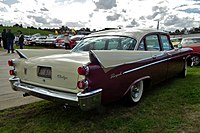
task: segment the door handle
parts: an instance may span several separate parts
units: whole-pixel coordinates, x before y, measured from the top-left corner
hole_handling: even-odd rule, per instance
[[[157,58],[157,55],[153,55],[152,58],[155,59]]]
[[[172,56],[172,54],[170,53],[166,53],[170,56]]]

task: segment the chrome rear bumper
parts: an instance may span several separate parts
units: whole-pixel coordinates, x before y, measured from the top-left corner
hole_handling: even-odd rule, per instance
[[[37,97],[48,100],[55,101],[61,101],[68,104],[69,105],[74,106],[78,106],[83,110],[88,110],[96,107],[100,105],[101,103],[101,99],[102,89],[99,89],[89,92],[83,94],[80,92],[76,94],[77,93],[71,93],[59,91],[41,87],[36,86],[25,83],[20,82],[20,79],[16,77],[10,77],[9,80],[11,84],[13,90],[17,91],[21,91]]]

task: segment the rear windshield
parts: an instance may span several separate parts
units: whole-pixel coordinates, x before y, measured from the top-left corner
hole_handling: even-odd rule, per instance
[[[136,44],[136,40],[132,38],[128,37],[116,36],[102,36],[100,37],[96,37],[86,38],[76,45],[72,51],[73,52],[83,51],[96,50],[134,50]]]

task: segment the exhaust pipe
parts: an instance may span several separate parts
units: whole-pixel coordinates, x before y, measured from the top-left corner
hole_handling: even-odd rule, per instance
[[[30,96],[28,93],[24,93],[23,96],[23,97]]]

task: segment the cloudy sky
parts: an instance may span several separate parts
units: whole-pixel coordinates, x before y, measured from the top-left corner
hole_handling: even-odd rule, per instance
[[[182,29],[185,27],[189,28],[196,27],[200,27],[200,0],[0,0],[0,24],[10,26],[16,24],[21,24],[25,27],[30,26],[45,28],[47,27],[51,28],[56,27],[66,26],[77,29],[85,27],[88,27],[92,29],[99,29],[111,27],[141,27],[156,28],[157,24],[157,20],[160,20],[160,29],[173,31],[176,29]]]

